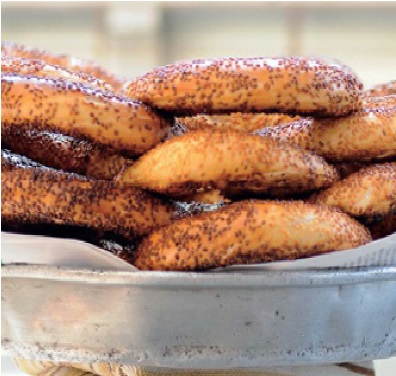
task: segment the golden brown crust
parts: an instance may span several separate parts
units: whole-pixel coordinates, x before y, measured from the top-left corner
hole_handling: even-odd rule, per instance
[[[392,95],[382,96],[375,96],[367,97],[363,98],[363,106],[362,110],[367,112],[368,111],[373,111],[376,109],[380,111],[384,111],[383,107],[384,108],[394,108],[396,105],[396,94]]]
[[[198,190],[203,191],[215,189],[223,190],[229,188],[245,190],[260,193],[265,193],[275,188],[284,188],[291,192],[299,192],[329,186],[338,179],[338,172],[320,157],[294,146],[265,138],[258,137],[233,131],[219,131],[201,130],[192,131],[163,143],[151,150],[117,177],[117,182],[121,184],[140,187],[177,197],[181,197],[192,194]]]
[[[338,63],[326,64],[318,59],[294,58],[227,58],[194,60],[158,68],[134,80],[125,87],[128,96],[161,109],[174,111],[198,113],[202,112],[211,113],[221,111],[263,111],[313,113],[325,116],[341,116],[360,108],[361,91],[362,86],[357,77]]]
[[[108,72],[104,69],[96,64],[92,61],[80,59],[66,54],[56,54],[36,48],[25,47],[25,46],[10,42],[2,42],[2,56],[16,57],[41,60],[50,65],[55,65],[70,71],[81,72],[105,81],[115,89],[121,91],[125,82],[115,75]]]
[[[36,161],[46,166],[87,176],[95,179],[104,180],[111,180],[128,166],[132,164],[132,160],[116,154],[110,150],[101,148],[87,141],[77,140],[72,137],[46,131],[40,131],[33,129],[28,130],[2,127],[2,146],[10,149],[15,153],[23,155]]]
[[[38,223],[61,224],[88,227],[102,231],[108,231],[128,237],[144,235],[150,232],[157,227],[169,224],[173,216],[173,206],[167,204],[137,188],[120,188],[107,181],[93,181],[75,174],[69,174],[46,168],[26,168],[16,167],[9,171],[2,172],[2,219],[10,221],[16,221],[24,223]]]
[[[392,80],[392,81],[385,83],[376,85],[370,89],[365,91],[364,95],[371,97],[385,96],[392,95],[396,95],[396,80]]]
[[[88,86],[59,79],[55,80],[44,78],[24,77],[16,75],[2,75],[2,127],[29,129],[33,127],[42,130],[49,130],[84,139],[110,147],[116,150],[122,150],[135,155],[141,154],[148,150],[158,143],[166,134],[166,122],[145,105],[93,89]]]
[[[30,76],[57,79],[62,79],[89,85],[97,89],[104,91],[114,91],[114,89],[106,82],[82,72],[70,71],[55,65],[46,64],[44,61],[40,60],[2,56],[1,61],[1,73],[13,73],[22,76]]]
[[[133,160],[114,153],[110,153],[106,150],[94,149],[92,153],[89,154],[85,172],[86,176],[101,180],[113,180],[128,167],[133,164]]]
[[[327,252],[350,249],[371,241],[370,234],[366,228],[342,212],[323,206],[311,205],[296,201],[292,202],[253,201],[243,201],[221,208],[214,212],[199,214],[193,217],[182,219],[155,231],[142,241],[137,250],[134,265],[142,270],[200,270],[229,265],[259,263],[280,260],[303,258]]]
[[[309,202],[337,207],[349,214],[355,216],[362,216],[385,215],[394,209],[396,204],[396,162],[375,165],[364,168],[350,175],[345,179],[335,183],[333,186],[314,195],[310,198]]]
[[[176,122],[184,126],[189,130],[207,129],[224,130],[233,130],[245,132],[250,132],[267,127],[272,127],[290,123],[301,120],[301,116],[290,116],[285,114],[275,113],[250,113],[232,112],[234,113],[225,114],[209,115],[201,114],[189,117],[182,117],[176,118]]]
[[[385,159],[396,156],[396,104],[391,97],[377,98],[377,104],[368,104],[366,108],[346,117],[335,119],[309,119],[282,126],[265,129],[255,132],[260,135],[299,145],[305,149],[314,151],[329,160],[336,161],[365,161]]]

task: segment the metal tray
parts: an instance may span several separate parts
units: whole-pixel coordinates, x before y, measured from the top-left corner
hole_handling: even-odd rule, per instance
[[[16,357],[82,362],[108,361],[147,367],[202,368],[259,368],[279,366],[318,364],[378,359],[396,355],[396,267],[365,267],[357,269],[242,272],[230,273],[133,272],[81,270],[43,266],[10,266],[2,266],[2,347],[5,354]]]

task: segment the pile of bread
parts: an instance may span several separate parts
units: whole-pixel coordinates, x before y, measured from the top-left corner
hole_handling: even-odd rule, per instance
[[[100,233],[113,234],[136,246],[127,259],[141,270],[204,270],[221,266],[303,258],[328,252],[350,249],[394,232],[396,228],[396,80],[366,91],[353,70],[338,62],[311,58],[225,58],[184,61],[155,69],[133,80],[122,80],[91,62],[9,43],[2,44],[2,223],[57,225],[67,234],[68,225],[92,229]],[[180,211],[181,204],[213,204],[210,210]]]

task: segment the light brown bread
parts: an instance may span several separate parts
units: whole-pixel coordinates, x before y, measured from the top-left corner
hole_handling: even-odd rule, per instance
[[[36,161],[46,166],[82,175],[101,180],[112,180],[122,171],[128,166],[132,164],[133,160],[115,153],[114,151],[99,147],[87,141],[80,140],[62,134],[45,131],[40,131],[33,129],[19,129],[2,127],[2,146],[7,148],[18,154],[23,155]]]
[[[219,131],[201,130],[192,131],[163,143],[148,152],[117,177],[117,182],[122,185],[139,187],[177,197],[188,196],[199,190],[201,192],[215,189],[226,190],[243,190],[259,193],[268,193],[279,188],[292,192],[308,191],[318,188],[328,187],[339,178],[335,168],[327,163],[320,157],[294,146],[267,138],[258,137],[234,131]]]
[[[141,154],[150,149],[163,139],[166,133],[166,122],[145,105],[93,89],[89,86],[60,79],[37,78],[14,75],[2,75],[2,127],[15,128],[49,130],[84,139],[121,151],[136,155]]]
[[[243,201],[223,207],[213,212],[199,214],[193,217],[181,219],[150,234],[137,248],[134,265],[142,270],[201,270],[230,265],[268,262],[278,260],[297,259],[332,251],[339,251],[356,247],[372,240],[367,229],[344,213],[329,207],[307,204],[300,202],[252,201]]]
[[[345,179],[335,183],[333,186],[314,195],[310,198],[309,202],[337,207],[353,216],[364,216],[383,215],[387,214],[396,208],[396,162],[375,165],[363,168],[357,172],[350,175]]]
[[[107,231],[125,236],[130,238],[150,233],[155,228],[164,225],[169,224],[174,214],[174,208],[149,194],[137,188],[121,188],[107,181],[93,181],[75,174],[69,174],[46,168],[25,168],[17,166],[7,171],[2,170],[2,220],[25,223],[39,223],[60,224],[87,227],[102,231]]]
[[[16,57],[2,56],[1,61],[1,73],[11,73],[23,76],[30,76],[57,79],[64,79],[73,82],[77,82],[91,86],[96,89],[104,91],[114,91],[111,85],[102,80],[82,72],[71,71],[56,65],[46,64],[44,61],[36,59],[20,58]]]
[[[16,57],[41,60],[50,65],[55,65],[70,71],[85,73],[102,80],[109,84],[116,90],[122,91],[124,80],[109,72],[92,61],[82,59],[66,54],[58,54],[32,47],[28,47],[12,42],[2,42],[2,56]]]
[[[369,100],[364,109],[348,116],[335,119],[331,118],[323,119],[307,119],[289,124],[257,131],[256,134],[277,140],[299,145],[304,149],[311,150],[331,161],[366,161],[386,159],[396,156],[396,96],[390,97],[376,98],[374,102]]]
[[[218,111],[265,111],[311,113],[326,116],[341,116],[358,109],[360,105],[362,84],[350,70],[337,63],[325,63],[319,59],[293,58],[258,58],[226,58],[193,60],[157,68],[138,78],[126,85],[126,92],[128,96],[158,108],[171,111],[196,113],[203,112],[212,113]]]
[[[386,83],[380,84],[374,86],[370,89],[365,91],[364,94],[367,96],[372,97],[385,96],[392,95],[396,95],[396,80],[393,80]]]

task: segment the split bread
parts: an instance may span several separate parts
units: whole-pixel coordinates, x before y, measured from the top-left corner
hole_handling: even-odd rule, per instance
[[[147,234],[157,227],[170,223],[174,215],[174,207],[151,195],[137,188],[126,188],[118,187],[107,181],[94,181],[75,174],[70,174],[43,167],[29,167],[25,168],[17,165],[11,168],[6,168],[2,166],[2,190],[1,194],[2,210],[2,219],[11,222],[60,224],[87,227],[101,231],[110,232],[130,238]]]
[[[66,54],[57,54],[37,48],[28,47],[12,42],[2,42],[1,51],[3,56],[22,58],[35,59],[41,60],[47,64],[58,66],[67,70],[71,71],[84,73],[102,80],[108,83],[116,90],[121,90],[124,84],[124,80],[109,72],[92,61],[82,59]]]
[[[169,225],[156,230],[143,240],[137,248],[134,265],[141,270],[168,270],[183,271],[202,270],[230,265],[259,263],[280,260],[290,260],[312,256],[332,251],[340,251],[353,248],[369,242],[371,238],[368,229],[341,211],[324,206],[307,204],[299,201],[283,202],[250,200],[238,202],[221,208],[216,211],[199,214],[193,217],[180,219]]]
[[[107,91],[114,91],[114,89],[106,82],[82,72],[71,71],[56,65],[47,64],[42,60],[2,56],[1,61],[1,70],[2,74],[9,73],[23,76],[27,76],[68,80],[72,82],[77,82],[91,86],[98,90]]]
[[[313,151],[331,161],[366,161],[386,159],[396,156],[396,96],[377,98],[373,101],[369,101],[362,110],[345,117],[335,119],[331,118],[321,119],[304,119],[290,124],[259,130],[255,134],[298,145],[305,149]]]
[[[339,179],[338,172],[322,158],[295,146],[273,140],[233,131],[215,131],[202,130],[190,132],[160,144],[141,157],[131,166],[125,169],[116,179],[117,183],[121,185],[144,188],[152,191],[177,197],[189,196],[197,192],[202,192],[215,189],[237,191],[247,191],[257,193],[270,193],[279,189],[289,192],[302,192],[330,186]]]
[[[128,166],[132,164],[133,160],[120,155],[109,149],[100,147],[87,141],[76,139],[70,136],[66,136],[60,133],[56,133],[31,129],[18,129],[3,127],[1,135],[2,137],[2,146],[11,150],[17,154],[25,156],[46,166],[100,180],[112,180],[122,171]]]
[[[365,95],[370,97],[377,96],[381,96],[396,95],[396,80],[393,80],[386,83],[380,84],[379,84],[364,92]]]
[[[148,107],[140,103],[97,90],[89,86],[65,80],[21,76],[13,74],[3,74],[2,79],[2,127],[11,128],[35,129],[57,131],[63,134],[91,141],[118,151],[124,151],[131,155],[139,155],[150,149],[163,139],[166,134],[166,122]]]
[[[345,179],[335,183],[331,187],[313,195],[309,200],[310,203],[332,206],[336,207],[351,215],[359,217],[361,216],[386,215],[396,208],[396,162],[379,164],[363,168],[357,172],[350,175]]]
[[[259,58],[226,58],[193,60],[156,68],[126,85],[126,95],[156,108],[176,112],[185,112],[196,113],[203,112],[212,113],[218,111],[265,111],[310,113],[323,116],[343,116],[361,107],[362,84],[351,70],[337,63],[327,63],[319,59],[295,58]]]

